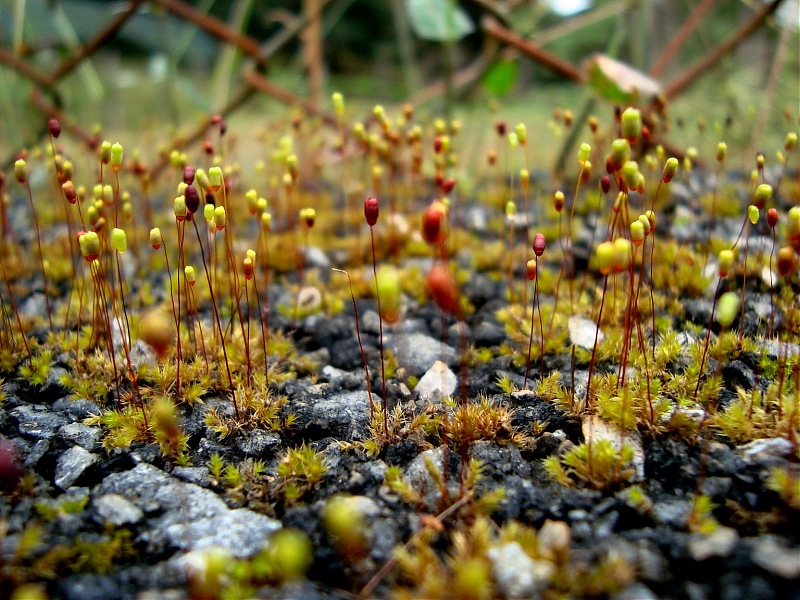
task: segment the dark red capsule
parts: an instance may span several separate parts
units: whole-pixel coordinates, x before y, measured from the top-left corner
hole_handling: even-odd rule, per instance
[[[190,185],[194,182],[195,176],[195,169],[190,166],[185,166],[183,173],[183,180],[186,185]]]
[[[445,194],[449,194],[454,188],[456,181],[453,177],[446,179],[443,183],[443,191]]]
[[[542,233],[538,233],[534,236],[533,245],[533,249],[534,253],[537,257],[541,257],[544,252],[546,248],[546,242],[545,237]]]
[[[53,138],[59,138],[61,131],[61,127],[59,121],[54,118],[48,121],[48,127],[50,134]]]
[[[199,208],[200,202],[200,197],[198,192],[194,185],[187,185],[184,191],[184,195],[186,207],[188,211],[192,214],[196,213]]]
[[[379,207],[378,200],[373,197],[367,197],[364,202],[364,214],[367,222],[370,227],[373,227],[377,222],[379,214]]]
[[[778,222],[778,211],[774,208],[770,208],[767,212],[767,221],[770,228],[775,228]]]
[[[600,186],[604,194],[609,192],[611,184],[611,181],[609,176],[607,175],[603,175],[600,179]]]

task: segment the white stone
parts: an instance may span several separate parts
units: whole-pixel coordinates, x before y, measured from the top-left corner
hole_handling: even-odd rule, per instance
[[[602,331],[599,332],[595,322],[580,316],[571,316],[568,321],[568,326],[571,343],[579,347],[590,350],[594,347],[596,336],[598,345],[604,339],[604,335]]]
[[[440,401],[445,397],[452,396],[456,390],[457,382],[457,378],[447,365],[442,362],[437,360],[433,365],[422,377],[417,384],[415,391],[418,393],[421,400]]]

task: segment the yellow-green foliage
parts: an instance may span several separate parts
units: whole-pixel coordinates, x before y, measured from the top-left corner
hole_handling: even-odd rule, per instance
[[[290,503],[296,502],[306,493],[315,487],[323,478],[327,471],[327,465],[321,453],[317,452],[311,447],[304,444],[297,448],[290,448],[279,464],[277,472],[280,479],[280,488],[286,501]]]
[[[624,443],[619,451],[610,440],[603,439],[580,444],[562,456],[550,456],[544,460],[544,467],[553,480],[565,486],[573,486],[577,485],[591,487],[597,489],[616,488],[622,486],[634,476],[634,470],[631,464],[633,456],[633,449]]]

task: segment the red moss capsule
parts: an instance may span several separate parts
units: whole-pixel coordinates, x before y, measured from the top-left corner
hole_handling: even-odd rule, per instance
[[[379,204],[377,198],[371,197],[367,197],[364,202],[364,214],[367,222],[370,227],[373,227],[377,222],[379,215]]]
[[[427,208],[423,214],[422,225],[422,233],[423,237],[428,244],[435,245],[444,242],[444,236],[442,228],[442,223],[445,212],[445,208],[440,202],[434,202]]]
[[[767,220],[769,227],[774,229],[777,225],[778,221],[778,216],[779,218],[778,211],[774,208],[770,208],[767,212]]]
[[[205,140],[203,144],[203,146],[204,150],[207,155],[213,155],[214,151],[214,149],[213,144],[211,140]]]
[[[48,127],[50,134],[53,138],[59,138],[61,133],[61,127],[58,119],[53,118],[48,121]]]
[[[537,263],[535,259],[527,260],[526,267],[526,275],[528,279],[532,281],[536,278],[537,274]]]
[[[195,214],[199,208],[200,203],[200,199],[199,194],[195,186],[191,185],[187,185],[184,191],[184,195],[186,208],[191,214]]]
[[[456,183],[455,179],[451,177],[447,179],[443,182],[442,188],[445,195],[449,194],[453,190]]]
[[[545,236],[541,233],[537,233],[534,237],[533,243],[532,245],[534,253],[537,257],[541,257],[544,252],[546,248],[546,243]]]
[[[794,271],[795,265],[795,250],[790,246],[783,246],[777,253],[776,265],[778,272],[781,276],[786,277]]]
[[[187,185],[191,185],[194,181],[196,172],[194,168],[190,166],[185,166],[183,172],[183,180]]]
[[[498,120],[495,125],[495,128],[497,133],[500,138],[504,137],[506,133],[506,124],[503,120]]]
[[[243,260],[243,269],[244,275],[246,280],[252,280],[254,275],[254,264],[252,259],[248,257]]]
[[[437,171],[434,178],[435,185],[437,189],[443,189],[444,183],[444,177],[442,172],[437,170]]]
[[[443,141],[441,136],[436,136],[434,140],[434,152],[437,154],[441,153],[443,146]]]
[[[600,179],[600,187],[604,194],[609,192],[611,184],[611,181],[609,176],[607,175],[603,175]]]
[[[429,272],[427,278],[427,283],[432,296],[438,307],[444,312],[456,315],[460,318],[460,308],[458,304],[459,296],[456,284],[454,279],[448,268],[442,264],[436,264]]]
[[[77,194],[73,183],[69,180],[62,184],[62,189],[66,199],[70,204],[75,204],[77,200]]]

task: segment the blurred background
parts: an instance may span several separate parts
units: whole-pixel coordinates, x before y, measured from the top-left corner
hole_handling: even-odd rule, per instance
[[[559,115],[571,111],[579,126],[588,114],[611,114],[614,103],[645,102],[658,95],[668,99],[676,146],[712,148],[722,139],[746,149],[779,146],[787,130],[797,130],[800,97],[800,0],[437,0],[130,0],[0,0],[0,145],[4,159],[38,138],[47,115],[57,111],[87,135],[101,127],[104,134],[164,141],[189,131],[209,115],[224,110],[232,128],[267,127],[270,120],[288,120],[299,105],[306,111],[330,111],[330,92],[343,91],[353,116],[366,115],[376,102],[393,108],[410,101],[421,116],[458,118],[477,145],[498,118],[526,122],[530,131],[549,141],[539,150],[543,162],[553,161],[569,132],[559,126]],[[634,81],[638,93],[629,94]]]

